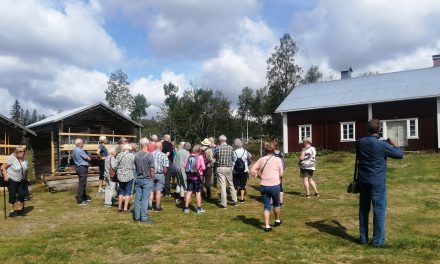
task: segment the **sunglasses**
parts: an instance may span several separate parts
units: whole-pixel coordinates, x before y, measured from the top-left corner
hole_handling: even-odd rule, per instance
[[[25,153],[25,151],[17,151],[17,153]]]

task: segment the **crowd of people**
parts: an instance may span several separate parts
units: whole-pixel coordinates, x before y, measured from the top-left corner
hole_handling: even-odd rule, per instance
[[[192,145],[188,142],[180,142],[176,149],[169,135],[165,135],[161,141],[155,134],[149,138],[142,138],[138,144],[131,143],[125,138],[121,138],[117,147],[107,148],[107,139],[103,136],[99,138],[99,145],[96,153],[99,159],[99,193],[104,193],[104,205],[111,208],[117,196],[118,213],[130,213],[129,201],[134,194],[133,219],[145,223],[154,223],[148,212],[152,210],[159,212],[163,211],[161,204],[161,196],[171,197],[171,181],[176,180],[175,198],[177,203],[181,203],[185,214],[190,213],[190,205],[193,192],[196,199],[196,214],[205,214],[202,204],[202,193],[208,199],[212,198],[211,181],[214,188],[219,182],[220,188],[220,200],[218,204],[220,208],[227,209],[229,205],[235,206],[246,201],[246,190],[249,174],[259,180],[263,204],[264,231],[271,231],[270,213],[273,208],[275,219],[273,226],[280,226],[282,222],[280,215],[283,202],[283,178],[285,167],[283,154],[279,151],[276,142],[265,142],[264,147],[266,154],[252,165],[252,155],[243,146],[241,139],[234,139],[234,147],[228,144],[226,136],[220,135],[217,145],[214,138],[206,138],[199,144]],[[403,152],[393,139],[382,140],[379,136],[380,120],[373,119],[368,122],[369,135],[356,141],[356,154],[359,200],[359,228],[361,244],[369,243],[368,225],[370,208],[373,207],[373,238],[371,243],[376,246],[383,246],[385,241],[386,185],[386,158],[403,159]],[[1,167],[1,175],[7,184],[9,192],[9,217],[26,216],[24,203],[29,194],[28,182],[26,177],[28,164],[25,157],[25,147],[19,146],[6,160]],[[90,199],[86,192],[88,171],[91,157],[83,148],[84,144],[83,139],[77,138],[75,142],[76,147],[73,154],[78,181],[78,187],[76,199],[79,206],[89,205]],[[302,151],[299,156],[300,177],[304,180],[305,198],[310,199],[310,185],[316,197],[320,195],[313,177],[316,166],[316,151],[309,138],[304,138]],[[229,189],[231,200],[228,204],[227,189]]]
[[[99,167],[100,171],[98,193],[104,193],[104,205],[111,208],[117,196],[118,213],[130,213],[129,201],[134,195],[133,217],[135,221],[150,223],[154,222],[149,216],[149,211],[162,212],[161,198],[171,196],[171,183],[175,181],[175,194],[176,203],[180,203],[185,214],[190,213],[191,198],[195,194],[195,210],[198,215],[206,212],[202,205],[202,195],[207,199],[212,199],[212,185],[216,187],[218,181],[220,192],[219,208],[227,209],[228,205],[233,206],[246,202],[246,190],[249,173],[260,180],[264,206],[265,230],[270,232],[269,213],[273,206],[275,217],[275,226],[279,226],[282,222],[280,218],[280,208],[282,204],[282,178],[284,170],[284,158],[274,142],[266,142],[265,147],[267,155],[256,162],[251,169],[252,159],[252,154],[244,148],[242,140],[235,138],[233,146],[228,144],[226,136],[222,135],[218,138],[218,145],[213,137],[204,139],[200,144],[192,145],[188,142],[180,142],[176,148],[172,142],[170,135],[165,135],[161,141],[156,135],[152,135],[150,139],[142,138],[139,143],[139,152],[136,144],[129,144],[126,138],[121,138],[116,148],[106,148],[107,140],[104,136],[99,138],[99,145],[96,153],[99,159]],[[86,183],[88,168],[91,157],[83,148],[84,143],[79,137],[75,142],[76,147],[73,153],[73,157],[79,179],[78,189],[76,198],[79,206],[87,206],[90,200],[86,193]],[[228,202],[228,190],[232,200]]]

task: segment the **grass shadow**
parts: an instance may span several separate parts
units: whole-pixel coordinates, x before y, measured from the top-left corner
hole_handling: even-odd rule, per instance
[[[248,195],[249,199],[252,199],[262,203],[263,202],[262,197],[261,195]]]
[[[252,185],[248,185],[251,187],[255,190],[259,192],[260,192],[260,186]]]
[[[34,207],[35,206],[26,206],[25,205],[24,210],[26,214],[32,211],[33,211]]]
[[[288,192],[283,192],[286,194],[295,195],[300,196],[304,196],[304,194],[300,192],[294,191],[290,191]]]
[[[239,215],[235,218],[231,219],[235,221],[240,221],[245,224],[252,226],[258,229],[261,229],[263,224],[264,223],[261,223],[259,219],[255,218],[247,218],[247,217],[243,215]]]
[[[311,222],[306,222],[306,225],[310,226],[317,229],[318,231],[330,234],[331,235],[339,237],[354,243],[358,243],[358,239],[355,237],[347,233],[347,229],[345,226],[341,225],[339,221],[335,220],[323,220],[319,221]]]

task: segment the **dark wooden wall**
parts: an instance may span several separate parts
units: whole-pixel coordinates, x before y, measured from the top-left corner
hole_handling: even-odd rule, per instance
[[[319,149],[344,150],[346,151],[354,149],[354,142],[340,142],[340,122],[355,121],[356,123],[356,139],[366,134],[367,130],[368,110],[368,105],[359,105],[361,106],[356,106],[332,108],[293,112],[288,113],[288,130],[289,152],[297,152],[301,150],[302,144],[298,143],[298,135],[299,131],[298,126],[301,125],[312,124],[312,144]]]
[[[22,131],[2,122],[0,122],[0,144],[6,144],[5,139],[5,131],[6,129],[6,133],[9,137],[9,145],[22,145],[26,144],[25,136],[24,135],[23,131]],[[15,148],[10,148],[8,153],[6,153],[4,148],[0,146],[0,155],[8,155],[15,151]]]
[[[425,99],[411,100],[385,103],[381,103],[373,104],[373,117],[385,120],[414,118],[418,118],[418,125],[419,139],[408,139],[408,147],[405,149],[412,150],[437,149],[437,103],[436,98],[429,98]]]

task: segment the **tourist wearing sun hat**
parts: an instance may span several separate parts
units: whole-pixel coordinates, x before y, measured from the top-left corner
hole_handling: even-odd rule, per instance
[[[202,146],[201,151],[205,165],[206,168],[204,172],[204,183],[206,190],[206,196],[209,200],[211,197],[211,182],[213,170],[213,167],[215,162],[214,155],[213,151],[211,147],[211,141],[207,138],[205,138],[201,143]]]

